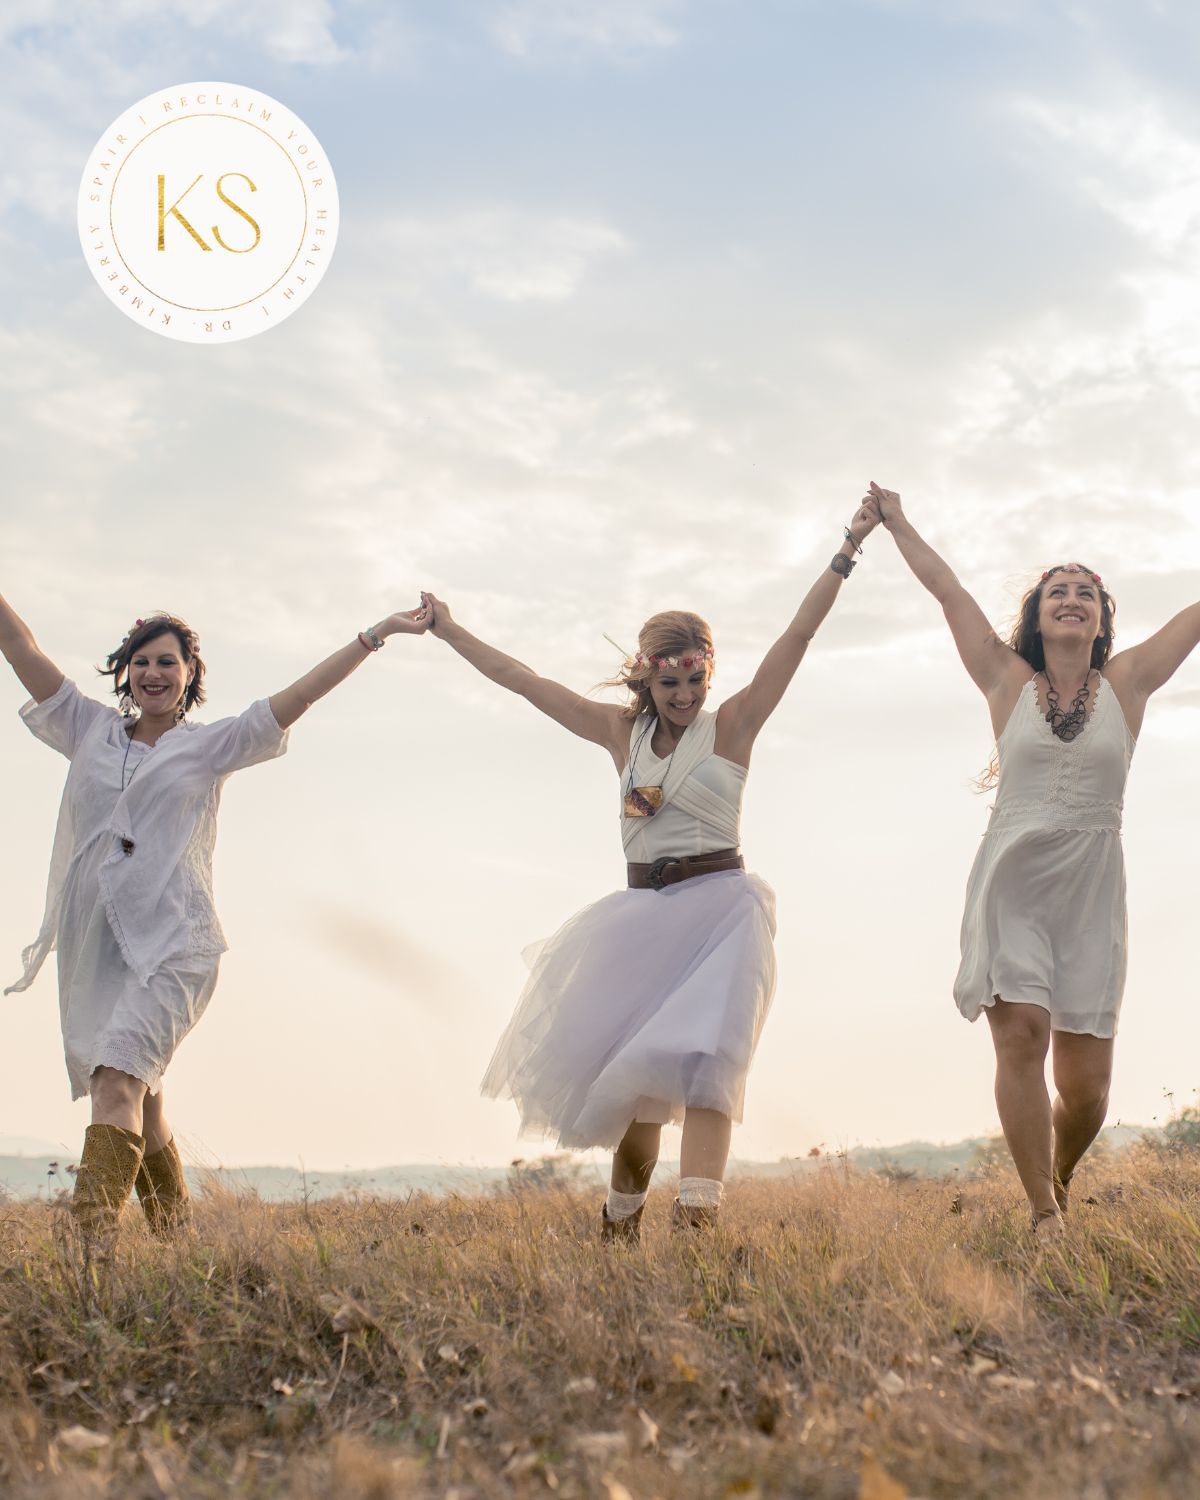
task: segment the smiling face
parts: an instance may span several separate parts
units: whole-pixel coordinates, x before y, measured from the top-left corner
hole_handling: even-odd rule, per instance
[[[655,669],[649,683],[649,689],[654,708],[660,719],[682,728],[694,721],[703,705],[708,692],[710,669],[708,663],[702,663],[689,670],[670,668]]]
[[[1052,574],[1043,587],[1038,614],[1038,629],[1044,641],[1066,644],[1084,642],[1089,645],[1103,634],[1101,588],[1088,573],[1059,571]]]
[[[146,642],[132,654],[128,668],[128,685],[134,701],[141,713],[152,718],[175,716],[195,672],[195,662],[185,662],[180,642],[172,631],[166,631]]]

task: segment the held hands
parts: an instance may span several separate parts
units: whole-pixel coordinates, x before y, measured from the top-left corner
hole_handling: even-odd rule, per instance
[[[429,619],[428,628],[436,635],[442,635],[447,627],[454,623],[448,606],[445,602],[428,592],[423,591],[421,596],[423,608],[429,612]]]
[[[420,634],[430,629],[433,622],[433,613],[431,607],[423,594],[421,606],[413,610],[398,612],[388,617],[383,624],[382,634],[387,635],[402,633]]]
[[[896,492],[885,489],[872,480],[869,484],[869,495],[864,498],[864,503],[873,502],[885,527],[890,528],[893,522],[904,518],[900,495]]]
[[[877,502],[873,494],[864,497],[859,509],[848,525],[855,544],[859,544],[880,523],[882,516]]]

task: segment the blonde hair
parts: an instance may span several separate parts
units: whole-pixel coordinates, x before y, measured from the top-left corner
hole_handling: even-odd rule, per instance
[[[671,610],[652,615],[639,630],[637,656],[647,663],[651,657],[683,656],[695,651],[713,650],[712,634],[707,622],[692,612]],[[629,701],[622,709],[623,716],[631,720],[654,711],[649,685],[654,669],[652,665],[640,665],[631,657],[609,684],[626,688],[630,695]],[[707,675],[710,682],[714,669],[711,660],[707,666]]]

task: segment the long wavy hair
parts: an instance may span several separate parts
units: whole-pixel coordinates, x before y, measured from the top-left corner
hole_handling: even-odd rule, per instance
[[[168,613],[160,612],[146,618],[137,620],[118,647],[107,655],[105,666],[97,668],[98,672],[113,679],[112,690],[124,712],[131,714],[134,704],[129,678],[129,668],[132,658],[150,641],[164,634],[172,634],[178,643],[184,667],[195,662],[195,671],[185,690],[181,704],[182,714],[186,714],[195,705],[205,702],[204,678],[206,667],[199,653],[199,637],[183,620]]]
[[[1055,575],[1064,571],[1071,565],[1061,564],[1048,569],[1023,597],[1009,637],[1006,644],[1029,664],[1035,673],[1045,671],[1045,652],[1039,624],[1043,594]],[[1101,633],[1092,643],[1091,668],[1100,670],[1111,657],[1115,636],[1116,602],[1093,570],[1082,564],[1075,564],[1091,576],[1099,591],[1101,610]],[[999,752],[995,749],[988,766],[975,783],[978,790],[989,791],[999,783]]]
[[[645,658],[681,656],[700,650],[713,650],[712,633],[707,623],[695,613],[673,609],[653,615],[641,627],[638,637],[638,654]],[[630,699],[622,709],[623,716],[632,720],[643,714],[655,712],[650,690],[653,667],[638,668],[633,659],[629,659],[616,676],[609,680],[609,685],[625,687]],[[711,682],[714,668],[711,660],[708,664],[708,681]]]

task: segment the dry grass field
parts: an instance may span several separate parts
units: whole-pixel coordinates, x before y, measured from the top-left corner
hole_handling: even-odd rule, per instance
[[[835,1500],[1011,1496],[1194,1500],[1200,1492],[1200,1160],[1142,1149],[1082,1171],[1067,1240],[1041,1253],[1032,1247],[1014,1178],[1002,1171],[963,1185],[852,1175],[839,1162],[791,1181],[734,1183],[717,1234],[683,1242],[667,1237],[668,1192],[651,1195],[641,1251],[604,1251],[597,1241],[598,1202],[567,1191],[533,1190],[477,1199],[335,1202],[281,1207],[212,1194],[199,1201],[195,1238],[164,1248],[129,1214],[111,1264],[87,1265],[60,1208],[0,1203],[0,1492],[11,1500],[217,1496],[384,1500],[388,1496],[807,1497]]]

